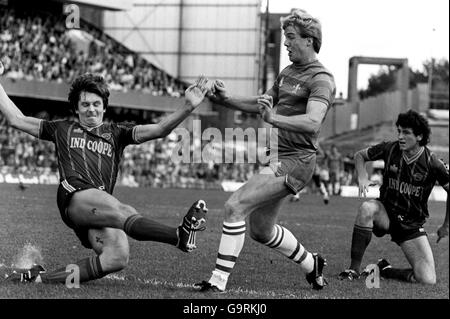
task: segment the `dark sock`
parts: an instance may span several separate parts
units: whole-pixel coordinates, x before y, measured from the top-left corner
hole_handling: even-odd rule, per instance
[[[175,245],[178,243],[177,228],[168,226],[149,219],[137,214],[127,218],[124,225],[124,230],[127,235],[134,239],[141,241],[155,241]]]
[[[365,251],[371,240],[372,234],[372,227],[366,227],[360,226],[355,224],[353,230],[351,250],[351,263],[350,268],[358,272],[359,274],[361,264]]]
[[[107,273],[103,271],[100,261],[99,255],[92,257],[86,258],[75,263],[78,267],[79,271],[79,282],[85,282],[91,280],[98,279],[104,277]],[[49,273],[44,273],[40,274],[43,283],[62,283],[66,284],[66,278],[73,273],[70,270],[66,271],[66,267],[54,271]]]
[[[408,269],[388,268],[385,269],[380,271],[380,275],[385,278],[396,279],[401,281],[412,282],[414,281],[414,274],[413,269],[410,268]]]

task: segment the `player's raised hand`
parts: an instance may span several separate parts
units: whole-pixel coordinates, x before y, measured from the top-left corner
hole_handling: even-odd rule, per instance
[[[185,92],[185,96],[186,102],[193,106],[194,108],[198,106],[203,100],[208,90],[207,90],[206,86],[208,81],[206,77],[202,76],[200,76],[196,81],[196,82],[187,88]]]
[[[374,186],[377,184],[373,182],[364,177],[360,178],[358,178],[358,188],[359,186],[358,195],[360,197],[366,197],[367,195],[368,190],[369,186]]]
[[[272,96],[268,95],[262,95],[261,97],[257,99],[257,103],[259,104],[259,112],[265,122],[272,124],[273,122],[273,116],[272,118],[273,112],[273,100]]]
[[[449,226],[447,225],[442,225],[437,231],[437,235],[438,237],[436,243],[439,243],[441,239],[445,238],[445,237],[449,236]]]
[[[225,83],[221,80],[215,80],[212,84],[207,96],[211,99],[213,100],[220,101],[226,100],[228,97],[227,91],[225,85]]]

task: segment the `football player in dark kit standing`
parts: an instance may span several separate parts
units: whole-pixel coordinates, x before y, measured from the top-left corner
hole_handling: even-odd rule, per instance
[[[72,229],[86,248],[93,249],[97,255],[75,262],[79,269],[79,283],[100,278],[110,273],[119,271],[127,266],[129,258],[129,245],[127,235],[134,239],[142,241],[155,241],[170,244],[185,252],[189,252],[196,248],[195,244],[196,232],[204,229],[205,216],[207,209],[204,200],[197,200],[190,208],[179,227],[171,227],[157,222],[141,215],[132,206],[122,203],[112,195],[116,181],[119,165],[124,148],[128,145],[141,143],[168,135],[179,124],[202,102],[206,93],[206,78],[200,78],[185,91],[185,104],[156,124],[136,125],[124,125],[104,122],[103,117],[108,105],[109,90],[105,81],[101,76],[88,73],[77,77],[71,85],[68,99],[71,106],[78,117],[78,121],[62,120],[48,121],[25,116],[9,98],[0,84],[0,111],[4,114],[11,126],[41,139],[55,143],[59,169],[60,181],[57,196],[57,202],[63,221]],[[65,267],[51,272],[45,272],[39,264],[24,272],[14,272],[7,278],[12,281],[25,282],[65,283],[69,273]]]
[[[360,278],[360,267],[365,251],[371,240],[372,233],[379,237],[390,234],[392,241],[399,245],[412,268],[404,269],[393,268],[386,259],[379,259],[378,266],[382,277],[426,284],[436,284],[436,276],[434,259],[427,235],[423,227],[429,215],[426,203],[437,180],[447,193],[446,214],[443,224],[437,231],[438,241],[447,236],[449,231],[448,204],[449,175],[448,166],[426,147],[431,132],[427,120],[417,112],[411,110],[407,112],[399,114],[396,124],[398,132],[398,140],[393,142],[384,142],[360,151],[355,154],[355,164],[357,170],[360,196],[365,195],[370,182],[364,165],[367,161],[384,160],[385,165],[382,184],[379,198],[367,201],[360,206],[353,229],[351,248],[351,263],[349,268],[340,273],[339,278],[343,280],[352,280]]]

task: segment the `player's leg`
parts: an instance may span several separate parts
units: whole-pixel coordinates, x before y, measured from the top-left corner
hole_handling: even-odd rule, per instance
[[[67,283],[68,279],[76,281],[80,283],[101,278],[108,274],[122,270],[127,266],[129,258],[129,246],[127,236],[122,230],[111,228],[103,228],[101,229],[89,229],[86,235],[89,242],[94,251],[96,252],[97,256],[89,257],[78,261],[70,265],[55,271],[41,274],[42,283]]]
[[[376,236],[380,237],[388,232],[390,223],[385,207],[379,200],[370,200],[365,202],[359,207],[354,226],[352,235],[351,248],[351,262],[350,267],[339,275],[340,279],[353,279],[359,277],[361,263],[365,252],[372,238],[372,231]]]
[[[322,195],[324,203],[327,204],[329,203],[329,194],[327,188],[327,182],[322,180],[319,175],[318,177],[318,182],[317,182],[319,190]]]
[[[390,267],[386,260],[380,272],[381,276],[385,278],[390,278],[410,282],[416,281],[420,283],[432,285],[436,283],[436,276],[434,260],[431,248],[428,239],[425,235],[424,235],[402,242],[400,246],[412,268],[406,269],[401,269]]]
[[[200,283],[201,290],[209,290],[213,289],[224,291],[230,274],[232,271],[242,249],[244,244],[246,228],[245,218],[257,208],[278,200],[288,195],[289,193],[284,184],[284,177],[275,177],[270,169],[266,167],[259,174],[255,175],[232,195],[225,204],[225,217],[215,268],[209,281]]]
[[[320,179],[324,185],[329,196],[333,194],[332,184],[331,183],[330,176],[330,172],[326,169],[321,169],[320,174]]]
[[[277,222],[277,218],[283,199],[279,199],[268,205],[259,208],[252,213],[249,218],[249,225],[251,238],[263,244],[295,262],[299,265],[302,272],[308,275],[314,271],[317,262],[313,254],[307,251],[303,245],[296,238],[289,229],[276,223]],[[321,283],[320,287],[317,285],[312,286],[316,289],[320,289],[324,287]],[[320,273],[324,265],[321,265]],[[323,259],[319,262],[325,262]]]
[[[329,191],[331,195],[334,195],[334,173],[331,169],[329,172]]]
[[[303,272],[307,274],[306,279],[311,284],[314,289],[322,289],[326,283],[323,278],[322,271],[327,262],[318,254],[311,254],[302,246],[291,232],[286,228],[275,223],[278,215],[282,198],[268,197],[272,199],[268,203],[264,203],[252,211],[249,219],[250,225],[250,234],[252,238],[266,245],[298,263]],[[294,193],[300,192],[310,180],[313,174],[316,160],[314,155],[301,158],[282,158],[276,170],[272,165],[273,175],[283,177],[283,183],[287,192]],[[268,183],[278,184],[282,181],[274,179]]]
[[[192,205],[184,219],[182,225],[177,227],[172,227],[155,221],[141,215],[131,206],[122,203],[113,196],[103,191],[91,188],[74,193],[71,199],[66,212],[68,218],[76,227],[93,228],[101,228],[108,227],[122,229],[128,235],[134,239],[144,241],[155,241],[170,244],[178,247],[184,251],[189,251],[195,248],[195,243],[189,243],[192,239],[192,232],[205,229],[201,227],[204,222],[206,207],[203,201],[197,201]],[[203,208],[196,206],[200,202],[204,204]],[[197,220],[190,220],[195,215]],[[187,232],[183,231],[187,228]]]
[[[94,250],[98,254],[103,272],[110,273],[119,271],[127,267],[129,259],[129,246],[127,236],[123,230],[111,228],[106,228],[102,229],[90,229],[88,234],[89,240]]]
[[[141,240],[156,241],[176,245],[178,240],[176,227],[172,227],[162,224],[140,215],[133,207],[122,203],[113,196],[101,190],[91,188],[74,193],[67,208],[66,213],[68,218],[76,227],[85,228],[101,228],[110,227],[124,230],[129,236],[137,240]]]
[[[340,171],[338,170],[333,174],[335,175],[334,177],[335,181],[334,186],[334,195],[340,195],[341,190],[340,179],[341,181]]]

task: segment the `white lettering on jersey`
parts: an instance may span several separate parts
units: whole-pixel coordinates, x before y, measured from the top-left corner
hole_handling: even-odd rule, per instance
[[[420,197],[422,193],[422,188],[421,186],[417,186],[404,182],[399,182],[398,180],[391,178],[389,178],[389,183],[388,188],[393,189],[397,191],[401,194],[405,194],[409,196],[413,196]]]
[[[103,155],[107,155],[108,157],[112,157],[112,145],[103,141],[93,141],[89,140],[86,144],[86,140],[83,138],[71,137],[70,144],[70,148],[78,148],[82,149],[86,147],[89,150],[97,153]]]

